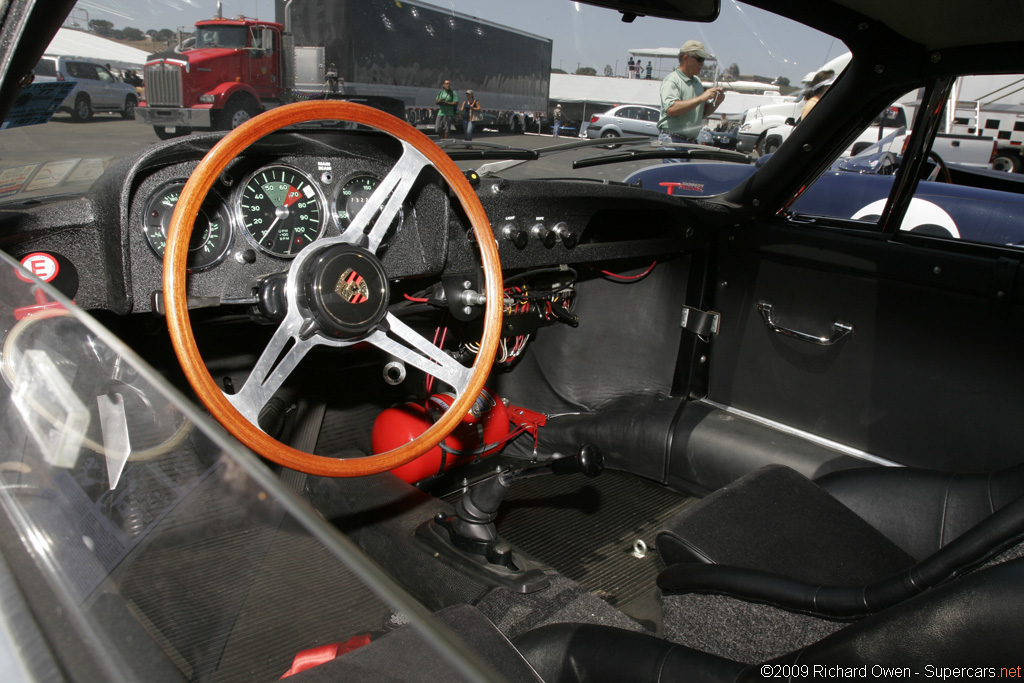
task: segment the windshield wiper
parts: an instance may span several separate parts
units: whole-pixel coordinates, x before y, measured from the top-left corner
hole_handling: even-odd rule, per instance
[[[521,150],[531,152],[538,156],[526,157],[503,156],[495,150],[495,156],[485,157],[456,157],[450,154],[453,159],[472,158],[485,158],[500,159],[501,161],[486,164],[476,169],[481,176],[493,175],[513,167],[525,161],[536,159],[543,155],[581,148],[598,146],[603,147],[626,145],[648,142],[652,139],[648,136],[626,136],[612,139],[606,138],[570,140],[566,142],[540,148],[536,150]],[[504,146],[491,143],[490,147],[500,148]],[[471,145],[480,143],[454,143]],[[517,150],[507,146],[506,150]],[[452,145],[444,145],[444,149]]]
[[[624,136],[609,138],[592,138],[571,140],[567,142],[548,146],[539,149],[538,151],[542,153],[548,153],[594,146],[609,147],[607,148],[616,147],[620,145],[647,142],[651,141],[651,136]]]
[[[572,165],[573,169],[579,169],[608,164],[650,159],[690,159],[713,160],[741,163],[749,163],[753,162],[753,156],[738,152],[700,145],[662,145],[651,149],[641,150],[630,150],[598,157],[590,157],[574,161]]]
[[[538,159],[541,151],[513,147],[494,143],[451,141],[437,141],[439,145],[451,159],[458,161],[463,160],[486,159],[517,160],[525,161]]]

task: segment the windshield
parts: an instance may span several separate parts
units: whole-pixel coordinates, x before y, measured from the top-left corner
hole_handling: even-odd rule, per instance
[[[216,47],[227,48],[245,48],[248,32],[244,27],[233,26],[227,27],[214,27],[204,26],[195,32],[195,49],[212,48]]]
[[[253,26],[215,25],[218,4],[213,0],[179,1],[139,4],[120,1],[78,4],[45,53],[73,54],[110,69],[116,83],[55,74],[52,59],[37,71],[34,88],[64,77],[68,90],[48,91],[57,113],[23,117],[0,132],[0,202],[84,191],[114,162],[169,139],[230,128],[251,115],[289,101],[317,97],[385,98],[374,103],[406,120],[444,145],[470,141],[536,150],[569,141],[640,137],[629,146],[649,147],[664,126],[660,89],[663,79],[680,74],[679,49],[690,40],[703,46],[686,59],[701,89],[720,88],[720,102],[714,111],[674,130],[693,142],[735,150],[744,113],[756,107],[792,106],[803,90],[802,80],[846,49],[832,38],[757,9],[726,1],[716,23],[685,23],[646,17],[626,24],[615,11],[572,2],[482,3],[458,0],[430,4],[384,1],[290,3],[292,16],[284,16],[284,4],[262,0],[244,4],[246,18],[292,25],[295,50],[249,50],[227,55],[210,52],[210,48],[244,47],[249,35],[288,45]],[[509,177],[584,177],[620,181],[652,160],[573,170],[572,161],[623,151],[610,145],[553,154],[508,171]],[[253,98],[241,112],[221,93],[241,84]],[[439,129],[438,116],[444,110],[453,116],[450,133]],[[444,106],[436,102],[445,78],[450,85]],[[616,109],[620,115],[600,119],[599,115]]]

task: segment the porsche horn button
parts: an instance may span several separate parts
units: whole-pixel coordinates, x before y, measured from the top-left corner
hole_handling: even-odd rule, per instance
[[[307,266],[309,270],[303,276],[303,297],[311,315],[319,325],[321,331],[327,335],[348,338],[360,336],[374,328],[387,314],[389,294],[386,274],[380,262],[371,254],[351,245],[336,245],[314,256]]]
[[[348,268],[342,273],[337,282],[334,289],[335,293],[345,301],[351,304],[360,304],[369,301],[369,290],[365,279],[357,272],[353,268]]]

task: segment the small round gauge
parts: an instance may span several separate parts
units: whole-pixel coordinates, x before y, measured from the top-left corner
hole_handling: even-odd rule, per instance
[[[239,192],[237,204],[238,217],[249,237],[260,249],[270,254],[287,258],[294,257],[298,252],[320,236],[323,226],[324,207],[319,190],[305,174],[288,166],[277,165],[261,169],[249,177]]]
[[[348,180],[340,186],[335,202],[335,208],[340,230],[344,232],[357,214],[379,185],[381,181],[377,177],[370,175],[358,175]],[[392,235],[401,224],[404,213],[400,210],[398,215],[388,232],[388,236]]]
[[[211,193],[200,207],[191,235],[187,263],[189,271],[199,271],[217,264],[227,252],[231,235],[230,225],[219,196]],[[148,200],[143,215],[144,234],[150,247],[158,257],[163,258],[172,214],[185,185],[185,181],[173,181],[160,187]]]

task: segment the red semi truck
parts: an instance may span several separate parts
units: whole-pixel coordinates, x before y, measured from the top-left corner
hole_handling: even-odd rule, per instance
[[[150,55],[145,67],[145,101],[139,105],[136,116],[153,127],[159,137],[166,138],[199,130],[229,130],[263,110],[292,101],[317,97],[356,100],[390,111],[416,125],[430,125],[436,115],[435,99],[442,79],[451,79],[462,100],[465,89],[473,89],[485,109],[485,124],[519,133],[540,121],[547,109],[552,40],[421,3],[386,0],[290,0],[276,4],[279,21],[220,17],[196,22],[194,35],[180,40],[176,50]]]

